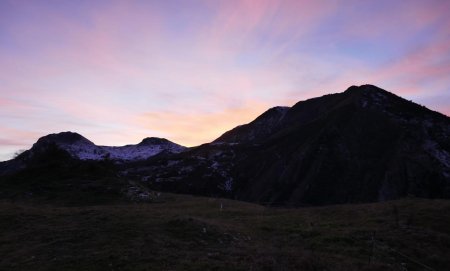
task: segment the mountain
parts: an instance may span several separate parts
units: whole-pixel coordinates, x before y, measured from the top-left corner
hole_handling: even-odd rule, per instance
[[[152,188],[167,191],[183,192],[213,196],[226,196],[254,202],[285,205],[316,205],[355,202],[382,201],[411,195],[432,198],[450,198],[450,121],[448,117],[402,98],[372,85],[351,86],[345,92],[327,95],[299,102],[290,108],[276,107],[267,111],[250,123],[236,127],[212,142],[168,158],[151,160],[146,166],[128,169],[129,177],[140,178]]]
[[[140,184],[117,176],[118,165],[131,162],[141,161],[154,156],[177,153],[185,150],[187,148],[161,138],[145,138],[138,144],[119,147],[98,146],[79,134],[71,132],[63,132],[56,134],[50,134],[39,139],[31,148],[10,161],[0,162],[0,198],[26,199],[30,198],[63,202],[67,204],[96,204],[121,200],[146,201],[151,200],[153,194]]]
[[[264,140],[268,136],[276,132],[276,130],[282,122],[284,117],[290,108],[288,107],[282,107],[278,106],[270,109],[262,114],[249,124],[239,126],[225,133],[217,139],[212,142],[217,143],[236,143],[251,142],[255,143]]]
[[[450,197],[450,122],[448,117],[427,109],[374,86],[365,85],[360,87],[351,87],[343,93],[330,95],[297,103],[286,114],[274,133],[267,137],[261,145],[242,154],[236,170],[239,174],[235,193],[237,197],[253,201],[293,204],[322,204],[387,200],[412,195],[426,197]]]
[[[19,162],[33,159],[35,165],[40,161],[51,160],[52,155],[41,158],[38,154],[52,146],[56,149],[62,150],[73,160],[99,164],[103,161],[116,161],[114,165],[115,176],[153,190],[202,195],[227,197],[266,204],[290,206],[382,201],[409,196],[433,198],[450,198],[450,118],[419,105],[372,85],[351,86],[345,91],[299,102],[291,107],[273,107],[250,123],[236,127],[210,143],[187,149],[163,139],[149,138],[136,145],[117,147],[97,146],[78,134],[64,133],[47,136],[38,140],[31,150],[8,162],[0,164],[0,173],[16,171],[29,167],[27,163]]]
[[[129,145],[117,147],[105,146],[98,146],[84,137],[76,133],[70,132],[63,132],[61,133],[48,135],[41,138],[34,144],[30,151],[30,156],[37,152],[41,152],[48,148],[51,145],[55,145],[63,150],[67,151],[74,158],[82,160],[100,160],[109,159],[119,161],[144,160],[149,158],[164,151],[174,153],[181,152],[187,148],[162,138],[146,138],[136,145]]]
[[[186,150],[187,148],[172,142],[166,139],[153,137],[143,139],[139,144],[116,147],[108,146],[98,146],[81,135],[73,132],[60,132],[62,133],[52,134],[39,138],[37,142],[33,145],[31,149],[24,152],[14,159],[0,163],[0,175],[13,173],[25,168],[34,166],[34,164],[40,164],[46,160],[51,160],[54,158],[48,153],[53,153],[57,150],[65,153],[73,159],[85,161],[99,161],[110,160],[116,163],[123,163],[135,161],[145,160],[153,156],[164,153],[178,153]]]

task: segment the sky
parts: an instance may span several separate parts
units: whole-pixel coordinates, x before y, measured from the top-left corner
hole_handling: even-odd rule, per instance
[[[450,116],[450,1],[420,0],[293,0],[248,0],[244,1],[220,0],[103,1],[99,0],[0,0],[0,161],[11,159],[16,151],[29,148],[42,135],[64,131],[78,132],[98,145],[114,145],[136,144],[146,137],[163,137],[186,146],[193,146],[212,141],[226,131],[240,124],[248,123],[270,107],[292,105],[301,100],[343,91],[352,85],[373,84],[434,110]]]

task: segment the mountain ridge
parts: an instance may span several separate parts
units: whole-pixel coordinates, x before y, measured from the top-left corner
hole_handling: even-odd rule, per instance
[[[192,193],[228,196],[247,201],[287,205],[310,204],[314,205],[371,201],[382,201],[412,195],[427,197],[450,197],[450,170],[448,166],[450,159],[450,122],[448,117],[406,100],[396,95],[371,85],[363,85],[358,87],[354,86],[341,93],[330,94],[299,102],[288,109],[274,126],[269,123],[269,131],[259,128],[258,122],[271,113],[270,109],[250,123],[236,127],[212,142],[190,150],[189,160],[180,159],[175,166],[163,166],[155,162],[151,168],[154,172],[143,171],[139,173],[152,188],[170,191],[180,189]],[[217,188],[204,191],[205,183]],[[180,173],[179,168],[190,168],[190,172]],[[198,179],[208,180],[200,183]],[[248,140],[250,134],[254,140]]]
[[[162,138],[150,137],[145,138],[139,143],[134,145],[132,144],[121,146],[107,146],[97,145],[83,136],[74,132],[67,131],[65,132],[55,133],[44,136],[38,139],[37,141],[26,154],[29,155],[33,155],[38,152],[42,152],[51,145],[55,145],[67,152],[73,157],[82,160],[101,160],[108,159],[120,161],[144,160],[165,151],[170,152],[180,152],[188,148]]]
[[[344,203],[381,201],[400,198],[410,195],[432,198],[450,198],[450,118],[407,100],[373,85],[350,86],[344,92],[325,95],[299,102],[291,107],[275,107],[268,110],[251,122],[236,127],[211,142],[195,147],[172,151],[170,141],[157,138],[148,138],[136,145],[129,145],[122,147],[137,148],[141,145],[156,143],[159,151],[167,143],[166,149],[143,159],[122,159],[119,167],[115,169],[118,175],[153,190],[209,196],[220,196],[255,202],[283,205],[318,205]],[[97,146],[80,135],[67,134],[62,141],[71,143],[82,142],[81,146]],[[102,147],[114,154],[120,147]],[[109,157],[101,156],[100,160],[114,160],[115,156]],[[70,153],[76,150],[65,147]]]

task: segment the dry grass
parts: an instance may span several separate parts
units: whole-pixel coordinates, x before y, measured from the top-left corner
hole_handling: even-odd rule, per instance
[[[425,265],[437,270],[450,270],[450,201],[411,199],[374,204],[348,205],[292,209],[272,208],[236,201],[166,194],[162,194],[162,203],[118,204],[96,206],[66,207],[53,205],[0,202],[0,270],[406,270],[427,270]]]

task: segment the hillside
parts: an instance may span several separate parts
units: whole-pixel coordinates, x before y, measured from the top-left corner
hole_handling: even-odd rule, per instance
[[[239,126],[227,132],[213,142],[167,158],[148,161],[145,165],[132,166],[127,169],[127,176],[143,180],[151,189],[211,196],[220,195],[255,202],[294,206],[384,201],[412,195],[429,198],[450,198],[450,118],[371,85],[364,85],[359,87],[353,86],[341,93],[332,94],[299,102],[290,108],[278,107],[270,109],[250,123]]]
[[[191,148],[186,148],[164,139],[149,137],[138,144],[119,147],[98,146],[79,134],[68,132],[48,135],[38,140],[32,148],[10,161],[0,163],[0,185],[7,190],[13,184],[16,197],[22,198],[26,195],[41,191],[47,196],[52,186],[44,181],[30,185],[30,180],[44,176],[51,176],[50,180],[64,179],[74,191],[87,190],[71,179],[82,178],[101,191],[101,185],[95,185],[96,179],[105,180],[100,173],[91,175],[91,168],[102,170],[112,179],[120,195],[127,194],[130,187],[137,187],[141,190],[149,190],[217,197],[224,197],[265,204],[289,206],[299,206],[386,201],[411,196],[427,198],[450,198],[450,118],[419,105],[372,85],[353,86],[342,92],[301,101],[291,107],[276,107],[269,109],[253,121],[230,130],[212,142]]]
[[[374,204],[344,205],[292,209],[272,208],[237,201],[166,194],[161,194],[154,203],[133,204],[127,203],[87,206],[83,207],[27,203],[0,202],[0,251],[1,257],[0,270],[306,270],[410,270],[450,270],[450,215],[450,202],[441,200],[407,199]]]

